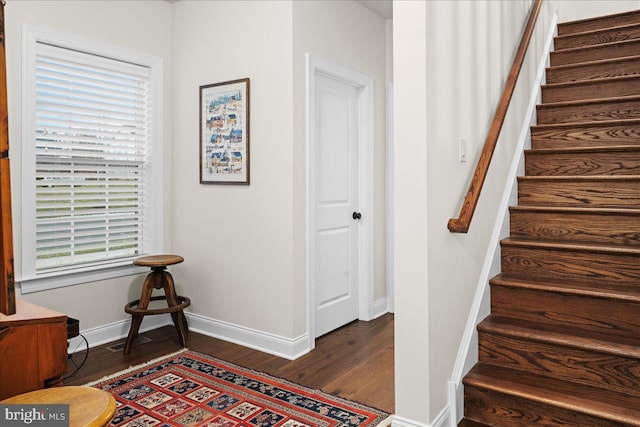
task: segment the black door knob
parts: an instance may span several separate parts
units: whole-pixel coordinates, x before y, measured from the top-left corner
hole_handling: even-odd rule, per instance
[[[357,212],[353,212],[352,217],[354,220],[358,220],[361,219],[361,213]]]

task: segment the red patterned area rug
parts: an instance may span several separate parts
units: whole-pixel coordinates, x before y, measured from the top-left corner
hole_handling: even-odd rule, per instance
[[[138,367],[135,367],[89,385],[111,392],[117,400],[118,409],[111,425],[119,427],[363,427],[388,423],[389,414],[264,374],[243,368],[203,354],[186,350]]]

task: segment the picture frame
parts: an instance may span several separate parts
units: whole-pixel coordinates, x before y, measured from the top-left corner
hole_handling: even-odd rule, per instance
[[[234,80],[200,86],[199,106],[200,110],[200,184],[226,184],[249,185],[250,181],[249,118],[250,114],[250,78]]]

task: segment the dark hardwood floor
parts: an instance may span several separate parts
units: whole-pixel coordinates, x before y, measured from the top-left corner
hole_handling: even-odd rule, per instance
[[[191,332],[188,338],[187,348],[225,360],[241,366],[273,375],[313,389],[319,389],[325,392],[361,403],[390,413],[394,413],[394,365],[393,314],[387,314],[370,322],[356,321],[319,338],[313,351],[295,360],[291,361],[214,338]],[[122,350],[114,352],[107,349],[112,343],[90,349],[86,363],[78,372],[64,381],[64,385],[81,385],[180,349],[176,332],[172,325],[141,334],[152,341],[144,343],[135,343],[131,353],[125,356]],[[73,354],[65,376],[69,376],[84,357],[84,351]]]

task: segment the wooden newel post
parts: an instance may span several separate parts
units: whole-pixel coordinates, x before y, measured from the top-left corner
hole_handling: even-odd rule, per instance
[[[8,131],[8,113],[6,71],[4,10],[5,2],[1,0],[0,5],[0,210],[1,214],[0,229],[0,242],[2,253],[0,260],[0,313],[7,315],[16,314],[13,245],[11,203]]]

